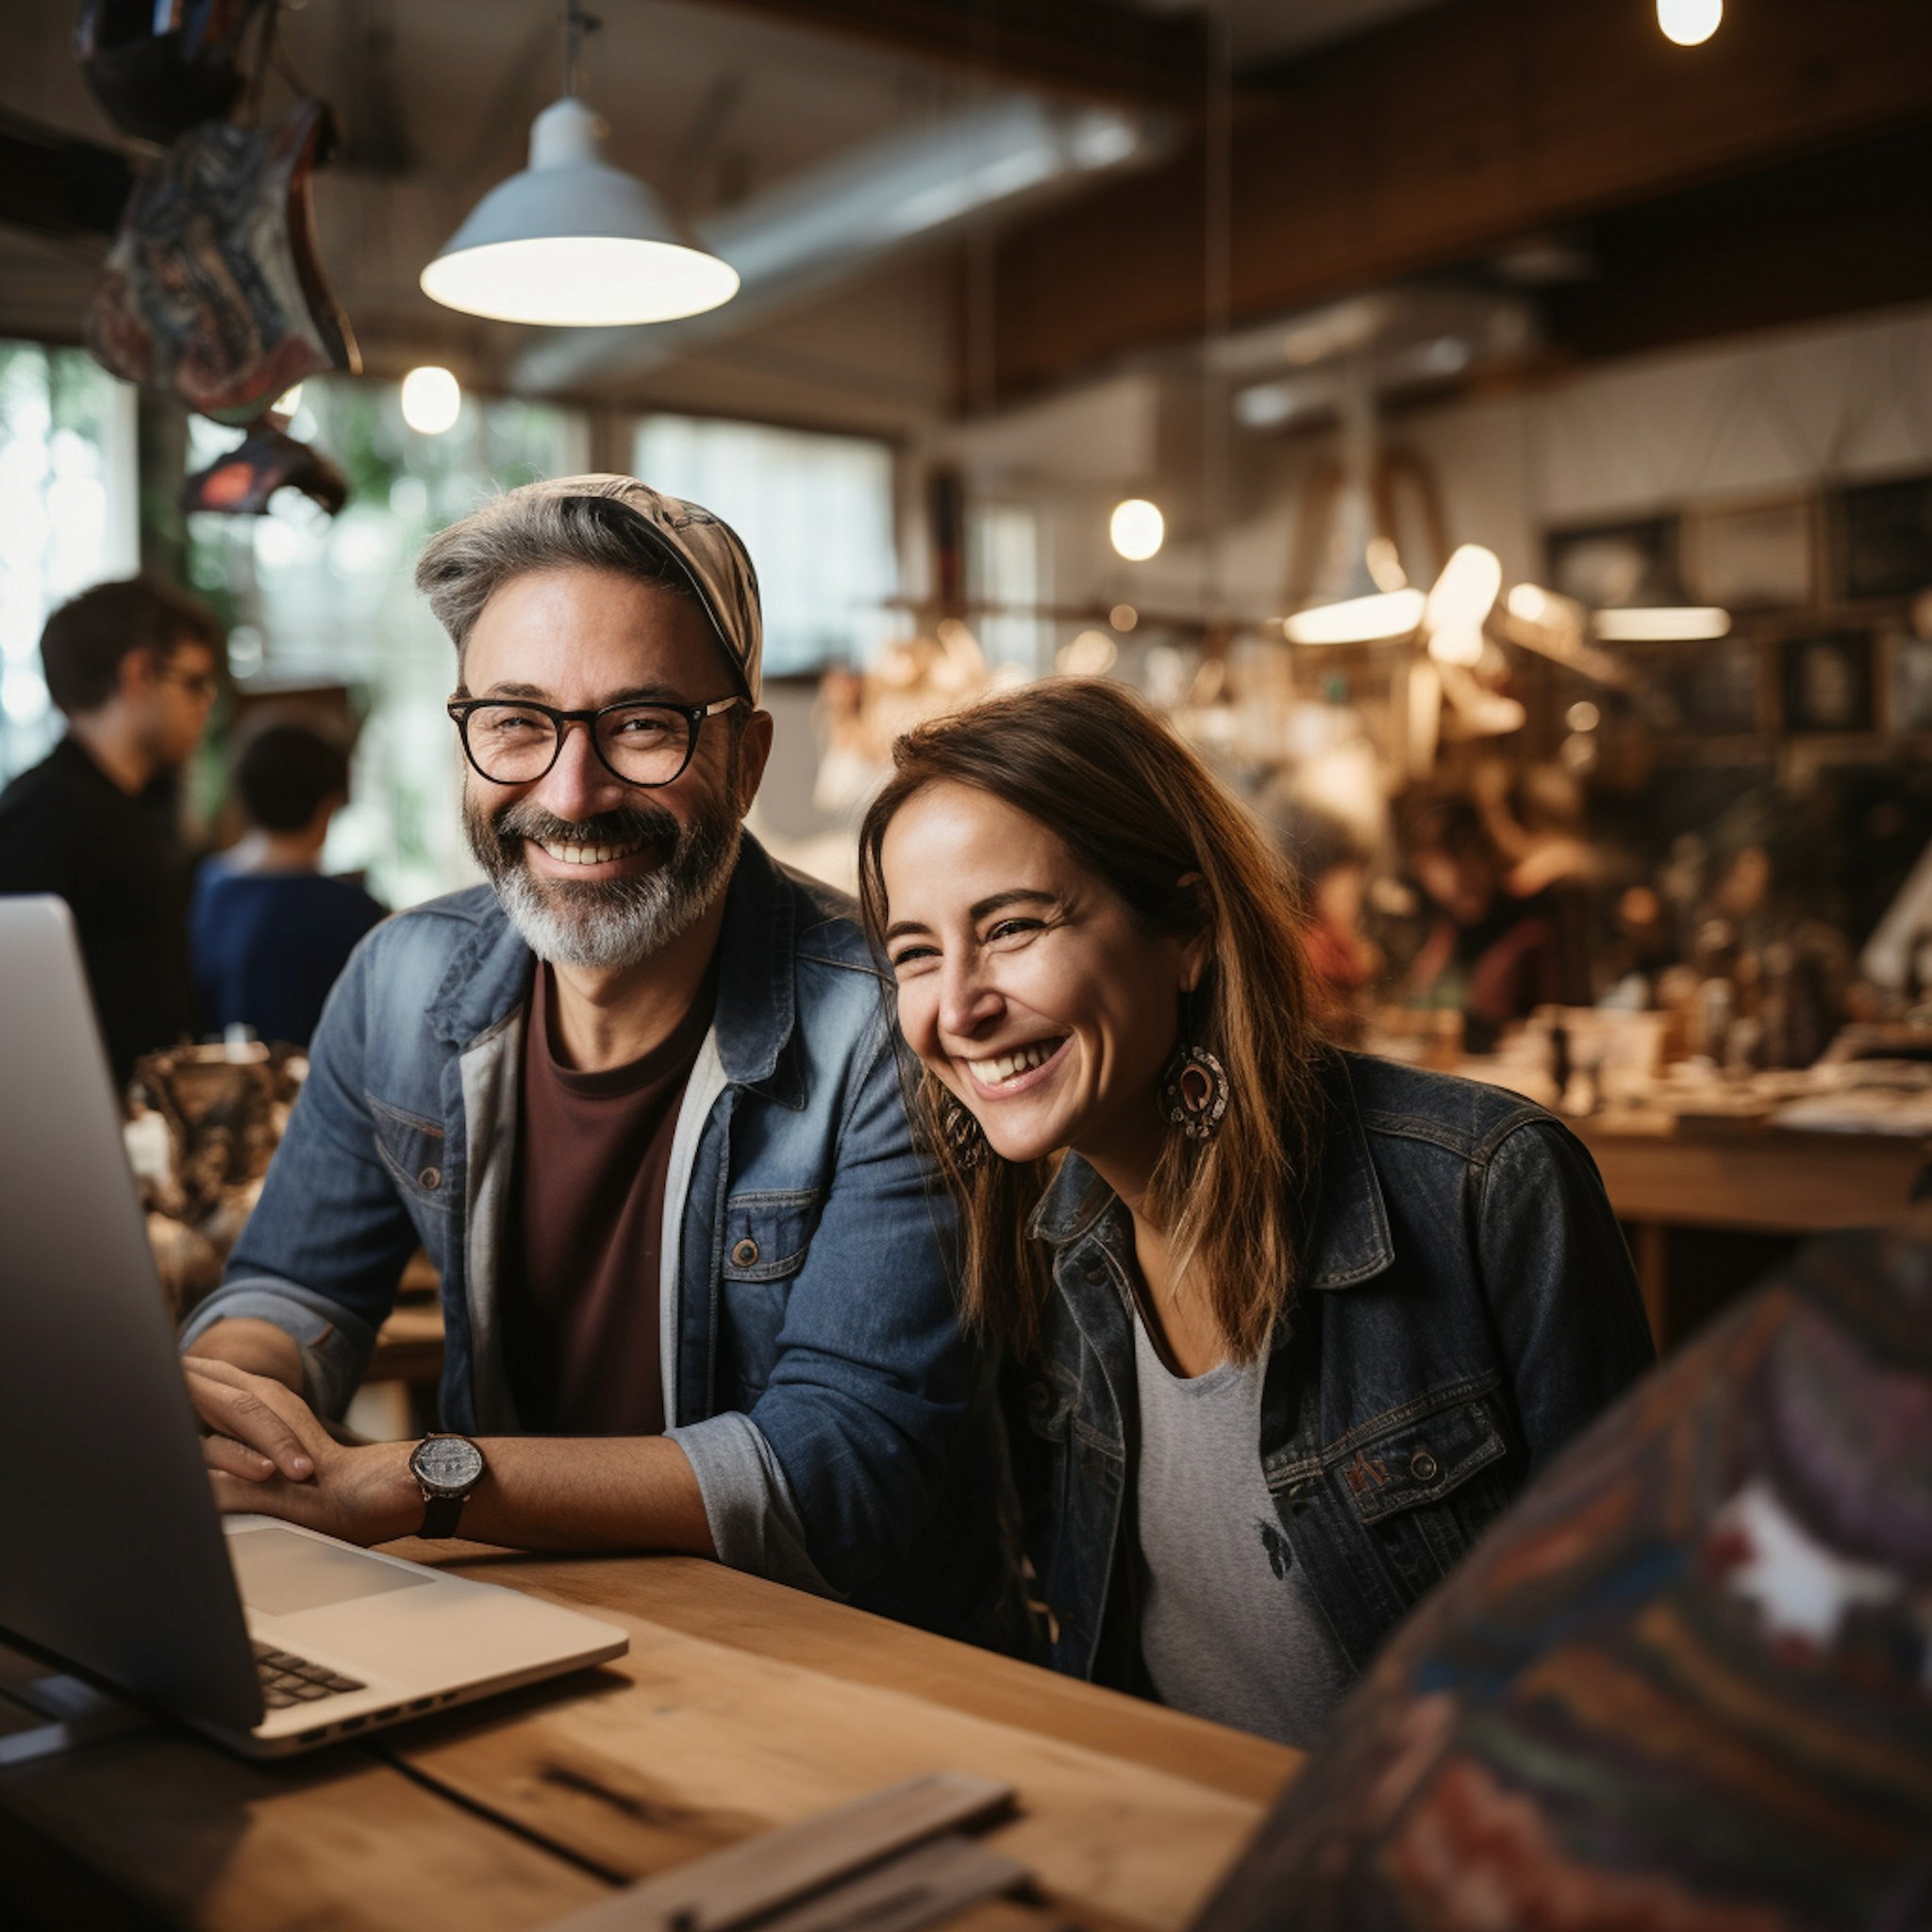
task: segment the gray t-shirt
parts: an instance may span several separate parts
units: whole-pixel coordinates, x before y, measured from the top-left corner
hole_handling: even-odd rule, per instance
[[[1266,1359],[1224,1362],[1198,1378],[1178,1377],[1166,1367],[1137,1308],[1135,1325],[1141,1435],[1138,1484],[1139,1539],[1147,1572],[1141,1634],[1143,1656],[1159,1699],[1173,1707],[1306,1749],[1318,1741],[1335,1706],[1357,1675],[1292,1559],[1259,1465],[1259,1423]]]

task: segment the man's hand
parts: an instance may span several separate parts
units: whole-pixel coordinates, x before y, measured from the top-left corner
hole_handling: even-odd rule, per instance
[[[258,1512],[280,1517],[361,1545],[409,1534],[421,1524],[421,1491],[407,1467],[411,1443],[387,1443],[350,1447],[338,1443],[303,1399],[274,1377],[252,1374],[225,1361],[190,1356],[182,1362],[191,1397],[206,1430],[204,1450],[218,1507],[226,1512]]]

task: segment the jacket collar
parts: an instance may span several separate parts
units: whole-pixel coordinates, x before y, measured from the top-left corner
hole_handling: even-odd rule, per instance
[[[794,1057],[787,1054],[796,1024],[794,893],[758,841],[745,833],[727,891],[718,955],[719,977],[714,1028],[719,1057],[728,1080],[757,1089],[791,1108],[803,1108],[807,1098]],[[458,947],[425,1016],[436,1037],[459,1050],[467,1049],[499,1029],[523,1008],[535,969],[533,956],[487,886],[468,894],[475,922],[471,934]]]
[[[1326,1055],[1321,1077],[1326,1106],[1318,1208],[1306,1249],[1307,1261],[1300,1286],[1309,1290],[1341,1290],[1370,1279],[1392,1264],[1394,1249],[1387,1210],[1343,1055]],[[1029,1233],[1059,1249],[1091,1233],[1116,1198],[1085,1160],[1069,1152],[1036,1208],[1029,1223]]]

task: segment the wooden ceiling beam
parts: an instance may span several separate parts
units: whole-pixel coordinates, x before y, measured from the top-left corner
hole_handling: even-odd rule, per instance
[[[1199,111],[1205,95],[1208,43],[1202,15],[1153,13],[1106,0],[732,0],[743,8],[953,65],[975,67],[1009,80],[1064,92]]]
[[[0,109],[0,225],[25,228],[58,238],[111,236],[134,183],[132,167],[119,151]]]
[[[1249,94],[1233,123],[1230,297],[1234,321],[1257,321],[1391,280],[1467,261],[1524,235],[1848,142],[1932,113],[1932,7],[1923,0],[1759,0],[1728,10],[1717,37],[1701,49],[1678,49],[1663,40],[1646,0],[1452,0],[1273,71],[1265,99]],[[1134,349],[1185,337],[1202,327],[1206,183],[1198,136],[1164,167],[1104,185],[1083,198],[1015,225],[997,242],[994,364],[1002,398],[1040,390]]]

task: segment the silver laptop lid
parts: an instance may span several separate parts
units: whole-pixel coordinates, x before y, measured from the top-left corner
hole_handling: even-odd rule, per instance
[[[262,1711],[252,1655],[121,1135],[119,1114],[68,908],[55,897],[0,897],[0,1625],[169,1709],[244,1732]]]

